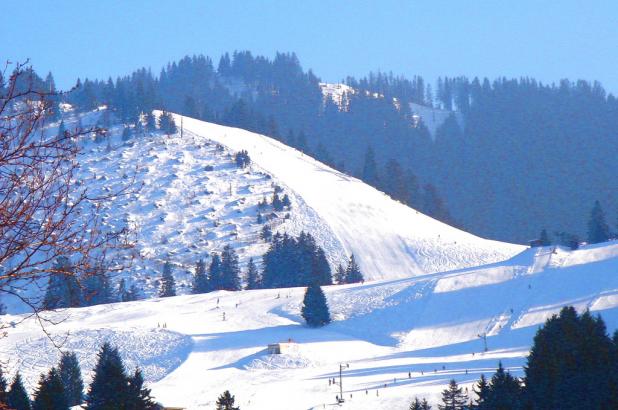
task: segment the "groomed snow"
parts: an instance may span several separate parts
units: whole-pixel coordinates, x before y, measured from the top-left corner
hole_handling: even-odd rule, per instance
[[[302,215],[295,222],[296,229],[303,229],[315,235],[331,257],[336,254],[339,261],[353,253],[368,280],[402,278],[480,265],[504,260],[521,251],[522,246],[483,239],[441,223],[390,198],[386,195],[357,179],[341,173],[271,138],[235,128],[227,127],[184,117],[182,121],[186,138],[196,141],[215,141],[234,151],[247,150],[255,164],[273,177],[319,218],[323,225],[316,227],[315,218],[307,218]],[[181,125],[181,116],[175,115],[176,123]]]
[[[344,409],[406,409],[414,396],[427,397],[434,405],[451,377],[469,389],[482,373],[491,374],[500,359],[513,374],[520,375],[535,331],[549,317],[567,304],[601,314],[612,333],[618,325],[618,243],[612,242],[573,251],[549,248],[529,249],[509,260],[498,264],[418,277],[325,288],[334,322],[324,328],[310,329],[304,326],[299,312],[304,288],[262,290],[191,295],[69,310],[46,314],[49,319],[64,321],[50,329],[56,341],[68,335],[64,348],[77,349],[84,372],[91,371],[97,343],[107,340],[119,345],[130,366],[155,367],[147,373],[147,379],[157,399],[167,406],[183,406],[190,410],[212,408],[218,395],[226,389],[231,390],[243,410],[286,410],[332,408],[340,387],[328,384],[328,378],[338,378],[339,363],[350,364],[344,371]],[[49,347],[36,323],[31,319],[14,328],[9,327],[0,359],[8,362],[10,375],[19,367],[25,373],[28,387],[33,388],[40,372],[57,360],[58,351]],[[291,340],[294,345],[281,356],[269,356],[266,350],[268,344]],[[2,317],[4,324],[19,320],[19,315]],[[489,351],[485,352],[479,334],[486,334]]]

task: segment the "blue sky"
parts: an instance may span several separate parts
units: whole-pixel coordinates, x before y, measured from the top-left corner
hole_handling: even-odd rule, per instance
[[[125,74],[141,66],[151,67],[156,73],[169,61],[178,59],[187,54],[203,54],[213,56],[216,62],[222,52],[249,49],[255,54],[273,56],[276,51],[295,51],[305,68],[310,68],[324,80],[337,81],[348,75],[360,76],[377,69],[410,76],[420,74],[431,80],[441,75],[496,76],[532,76],[548,83],[562,78],[600,80],[611,92],[618,93],[618,1],[529,0],[405,1],[320,1],[304,0],[258,1],[180,0],[176,1],[114,0],[54,0],[3,0],[0,15],[0,59],[19,60],[30,58],[36,70],[46,72],[51,70],[60,86],[69,87],[77,77],[103,78]]]

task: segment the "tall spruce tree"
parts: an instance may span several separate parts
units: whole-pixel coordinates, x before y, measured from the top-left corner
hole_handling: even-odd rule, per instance
[[[364,279],[359,267],[355,260],[353,253],[349,260],[346,270],[345,279],[346,283],[356,283],[364,281]]]
[[[594,204],[588,223],[588,242],[592,244],[598,243],[605,242],[610,238],[610,229],[606,221],[605,214],[603,210],[599,201],[597,200]]]
[[[106,342],[102,346],[98,354],[98,360],[95,366],[93,379],[89,387],[86,402],[86,408],[89,410],[116,410],[123,407],[126,402],[129,395],[128,386],[128,380],[125,373],[125,369],[120,356],[118,350]]]
[[[497,370],[492,377],[487,395],[482,408],[484,409],[501,410],[518,410],[523,408],[522,397],[522,391],[520,381],[504,370],[501,361]]]
[[[370,146],[366,150],[364,161],[362,173],[361,177],[363,181],[370,185],[374,187],[378,187],[380,183],[380,179],[378,171],[378,168],[375,157],[375,153],[372,147]]]
[[[54,274],[49,276],[49,281],[44,298],[43,303],[46,309],[52,309],[73,307],[77,307],[81,306],[83,302],[81,289],[74,272],[74,269],[69,259],[65,257],[59,257],[53,265]]]
[[[228,243],[224,248],[221,255],[221,280],[220,289],[224,290],[235,291],[240,290],[240,273],[238,256],[232,247]]]
[[[550,246],[551,244],[551,240],[550,240],[547,232],[546,229],[542,229],[539,240],[542,247],[543,246]]]
[[[341,264],[339,264],[335,272],[335,281],[339,284],[345,284],[346,282],[346,271]]]
[[[313,327],[320,327],[330,323],[331,320],[328,305],[324,294],[321,288],[318,284],[314,283],[308,286],[304,296],[301,312],[302,316],[305,320],[308,326]]]
[[[172,270],[172,266],[170,262],[166,261],[164,265],[163,270],[161,281],[161,286],[159,296],[162,297],[167,297],[176,296],[175,283]]]
[[[489,394],[489,390],[490,386],[483,373],[480,378],[473,388],[473,391],[477,396],[474,402],[475,406],[473,407],[480,410],[488,410],[486,404],[487,398]]]
[[[63,352],[59,364],[59,374],[63,385],[66,398],[70,407],[80,405],[83,401],[83,394],[84,386],[81,374],[81,371],[77,357],[74,352]]]
[[[431,406],[428,403],[426,399],[419,400],[416,396],[414,400],[410,405],[409,410],[431,410]]]
[[[9,391],[7,395],[7,402],[10,409],[15,410],[31,410],[31,403],[23,383],[21,376],[19,372],[17,372],[11,384]]]
[[[247,276],[246,274],[247,282],[247,289],[259,289],[261,286],[261,279],[257,268],[252,258],[250,258],[247,267]]]
[[[454,379],[450,379],[449,385],[447,389],[443,390],[441,399],[442,403],[437,406],[441,410],[463,410],[467,408],[467,404],[468,400],[466,395]]]
[[[211,289],[216,290],[221,290],[222,282],[221,259],[219,255],[214,252],[211,256],[211,262],[209,268],[208,280],[210,284]]]
[[[537,331],[525,369],[525,394],[528,402],[527,406],[539,410],[559,409],[564,410],[613,408],[618,402],[618,378],[615,371],[618,362],[616,357],[617,347],[607,334],[605,325],[601,317],[593,317],[588,311],[579,316],[573,307],[564,307],[558,316],[554,315]]]
[[[156,404],[151,396],[151,390],[144,387],[144,379],[140,369],[136,369],[133,375],[128,379],[128,394],[125,409],[130,410],[159,410],[160,406]]]
[[[229,391],[227,389],[225,392],[218,397],[216,404],[216,410],[240,410],[239,407],[235,407],[235,397],[231,395]]]
[[[59,372],[56,368],[51,368],[47,375],[43,374],[41,376],[37,390],[35,393],[32,405],[32,410],[69,410],[70,407]]]
[[[193,279],[192,288],[192,294],[199,294],[206,293],[210,291],[209,287],[208,278],[206,274],[206,266],[204,260],[200,259],[196,264],[196,271],[195,275]]]

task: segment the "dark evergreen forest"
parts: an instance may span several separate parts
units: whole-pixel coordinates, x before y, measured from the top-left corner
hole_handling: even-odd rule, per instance
[[[345,94],[340,105],[322,96],[319,78],[310,70],[304,70],[294,54],[279,53],[271,59],[244,52],[223,55],[217,63],[205,56],[186,57],[165,67],[157,74],[144,68],[124,77],[104,80],[77,79],[76,87],[61,98],[86,111],[103,104],[112,107],[118,119],[128,124],[134,123],[141,112],[160,109],[267,134],[299,149],[338,169],[361,178],[397,199],[439,219],[485,237],[520,242],[535,238],[545,228],[553,241],[573,233],[584,239],[589,212],[597,199],[612,222],[616,221],[618,202],[613,176],[617,174],[618,131],[618,101],[595,82],[561,80],[554,84],[543,84],[531,78],[510,79],[440,78],[433,87],[417,75],[409,79],[391,74],[373,73],[362,79],[348,78],[343,81],[357,91]],[[422,122],[414,121],[408,102],[454,112],[432,135]],[[46,90],[55,89],[51,74],[44,80],[35,76],[37,85]]]

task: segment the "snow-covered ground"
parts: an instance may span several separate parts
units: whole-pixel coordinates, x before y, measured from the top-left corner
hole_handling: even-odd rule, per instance
[[[186,140],[199,144],[205,141],[214,141],[234,151],[247,150],[255,166],[272,176],[285,191],[292,193],[297,205],[303,211],[293,213],[285,228],[292,231],[305,230],[313,234],[324,248],[332,262],[341,262],[353,252],[367,280],[402,278],[479,265],[503,260],[522,250],[521,246],[483,239],[444,224],[426,216],[396,201],[359,180],[339,172],[271,138],[235,128],[227,127],[184,117],[182,121]],[[176,123],[181,124],[181,116],[175,115]]]
[[[251,256],[259,265],[269,243],[259,237],[263,226],[268,223],[272,230],[296,235],[303,231],[311,233],[323,248],[333,269],[354,254],[367,280],[404,278],[500,261],[508,258],[522,250],[521,246],[482,239],[434,220],[394,200],[357,179],[341,173],[271,138],[242,130],[185,118],[182,122],[184,133],[168,136],[160,132],[135,135],[127,141],[121,140],[122,126],[111,126],[109,141],[94,142],[92,136],[85,136],[78,142],[83,149],[79,157],[78,183],[89,190],[89,196],[104,196],[130,186],[130,194],[104,204],[100,209],[104,223],[112,228],[129,227],[136,242],[135,257],[129,269],[113,276],[114,284],[124,277],[128,286],[135,284],[146,297],[157,294],[162,267],[165,261],[171,261],[180,294],[188,293],[196,263],[201,258],[208,264],[210,255],[229,244],[238,252],[242,270]],[[65,128],[72,129],[79,123],[88,128],[101,120],[106,108],[83,114],[72,112],[69,107],[64,114]],[[291,198],[291,208],[276,213],[270,205],[260,209],[258,202],[271,199],[277,189]],[[233,154],[245,148],[253,161],[244,170],[236,166]],[[27,307],[8,295],[3,301],[11,312],[24,311]],[[46,131],[54,134],[58,130],[52,126]],[[176,116],[176,123],[181,124],[180,116]]]
[[[340,387],[329,385],[329,378],[338,377],[340,363],[350,364],[343,371],[344,409],[406,409],[414,395],[426,397],[434,403],[450,378],[455,378],[467,388],[483,373],[491,374],[500,359],[509,370],[520,376],[535,331],[548,317],[567,304],[601,314],[612,333],[618,325],[618,243],[611,242],[574,251],[549,248],[529,249],[502,263],[444,273],[354,285],[332,286],[325,288],[334,322],[322,329],[306,329],[299,313],[304,288],[209,293],[68,310],[47,314],[48,318],[62,322],[48,329],[65,348],[76,350],[88,379],[98,344],[107,339],[118,345],[130,368],[137,365],[142,367],[157,399],[168,406],[184,406],[190,409],[210,409],[221,392],[230,388],[242,409],[316,409],[333,407]],[[56,362],[58,354],[33,320],[28,320],[15,328],[9,328],[1,350],[0,359],[7,362],[10,373],[19,367],[24,373],[29,388],[33,388],[40,372]],[[280,356],[267,355],[267,344],[290,340],[297,344]],[[4,324],[19,320],[19,315],[2,317]],[[483,341],[477,336],[487,334],[488,352],[484,352]]]

